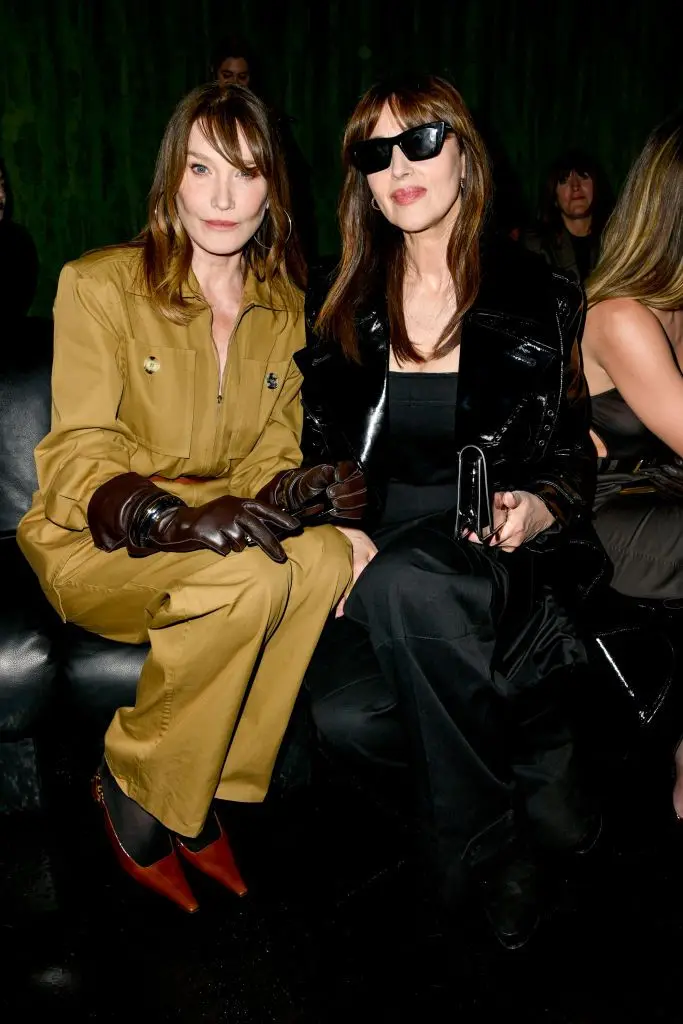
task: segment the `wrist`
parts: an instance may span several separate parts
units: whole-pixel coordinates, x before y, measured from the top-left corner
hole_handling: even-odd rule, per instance
[[[549,529],[554,526],[559,526],[558,520],[551,506],[540,495],[536,494],[533,496],[536,498],[543,524],[542,529],[545,530]]]
[[[149,547],[153,531],[157,527],[161,520],[167,518],[168,513],[176,510],[181,507],[186,507],[182,499],[167,492],[154,496],[136,511],[129,528],[129,545],[134,548],[145,549]]]

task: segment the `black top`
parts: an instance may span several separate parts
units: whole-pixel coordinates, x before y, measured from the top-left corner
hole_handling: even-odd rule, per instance
[[[458,373],[390,372],[388,392],[388,432],[387,455],[389,484],[381,527],[403,523],[446,510],[455,505],[457,493],[457,453],[455,443],[455,419]]]
[[[625,401],[617,389],[613,388],[591,398],[592,418],[592,428],[606,447],[608,459],[636,458],[650,458],[667,453],[666,446],[641,422]]]
[[[583,281],[588,277],[591,271],[591,267],[593,248],[593,239],[591,235],[581,236],[571,235],[571,242],[574,253],[575,260],[580,280]]]

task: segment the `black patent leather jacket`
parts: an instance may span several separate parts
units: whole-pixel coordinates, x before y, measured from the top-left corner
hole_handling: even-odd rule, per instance
[[[502,243],[484,254],[482,282],[477,300],[463,322],[456,411],[456,452],[469,443],[483,448],[494,490],[520,489],[539,495],[555,516],[556,524],[531,544],[536,551],[552,549],[565,539],[564,534],[594,536],[589,527],[596,480],[596,454],[590,438],[590,403],[581,364],[580,341],[584,318],[582,288],[512,243]],[[381,513],[386,480],[382,455],[387,427],[387,381],[390,338],[385,301],[379,296],[368,303],[356,320],[362,363],[349,362],[334,339],[319,339],[311,329],[326,290],[323,284],[310,287],[307,302],[308,345],[295,356],[304,377],[302,396],[305,415],[302,445],[305,461],[335,461],[353,457],[364,468],[374,500],[371,519]]]

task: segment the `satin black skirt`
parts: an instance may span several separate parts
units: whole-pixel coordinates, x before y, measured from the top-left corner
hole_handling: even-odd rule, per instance
[[[379,531],[375,538],[379,551],[359,579],[347,600],[344,616],[327,625],[306,675],[315,720],[322,742],[367,776],[370,786],[394,787],[409,799],[448,898],[459,894],[469,870],[493,857],[523,833],[547,848],[571,847],[581,840],[590,813],[580,780],[571,710],[573,692],[586,664],[585,647],[549,588],[537,580],[535,555],[524,548],[510,554],[453,537],[454,515],[447,513]]]

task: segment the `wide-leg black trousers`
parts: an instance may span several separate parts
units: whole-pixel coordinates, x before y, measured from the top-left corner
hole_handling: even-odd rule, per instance
[[[470,869],[496,855],[524,832],[548,847],[570,847],[582,838],[588,816],[579,781],[568,697],[586,660],[582,643],[548,589],[536,582],[535,555],[524,548],[509,554],[453,538],[452,516],[441,514],[377,536],[379,552],[363,573],[348,599],[344,617],[327,625],[307,674],[315,722],[322,739],[354,764],[370,772],[376,783],[407,789],[447,897],[460,895]]]

